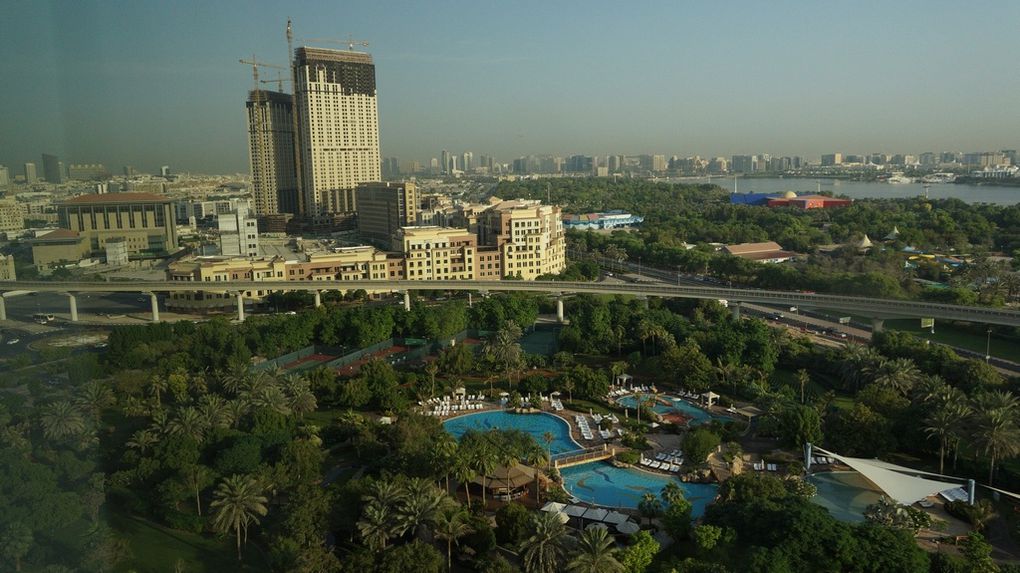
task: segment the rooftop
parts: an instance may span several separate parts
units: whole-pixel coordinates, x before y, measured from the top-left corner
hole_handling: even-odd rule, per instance
[[[67,205],[86,204],[113,203],[134,203],[157,202],[163,203],[170,202],[170,198],[149,193],[109,193],[105,194],[93,194],[81,195],[64,201],[61,203]]]

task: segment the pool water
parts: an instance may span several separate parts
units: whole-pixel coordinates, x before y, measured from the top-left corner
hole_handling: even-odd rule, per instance
[[[652,410],[660,415],[674,412],[678,412],[691,418],[690,425],[695,425],[707,423],[714,418],[721,419],[726,419],[722,416],[716,416],[707,411],[681,399],[674,399],[665,395],[666,400],[670,400],[672,405],[666,405],[656,401],[652,407]],[[637,399],[636,395],[628,395],[616,399],[620,405],[630,408],[636,408],[637,403]],[[643,395],[646,397],[651,397],[651,395]]]
[[[864,512],[867,507],[877,502],[882,495],[867,479],[857,472],[851,471],[844,472],[822,472],[813,474],[807,478],[809,482],[815,485],[818,491],[811,501],[826,508],[832,516],[841,521],[848,522],[864,522]]]
[[[562,418],[546,413],[520,414],[504,411],[491,411],[465,415],[444,421],[444,429],[457,438],[469,430],[487,431],[491,429],[515,429],[523,431],[531,435],[544,450],[547,446],[543,436],[549,431],[554,437],[554,441],[548,446],[553,454],[577,450],[583,447],[571,438],[569,425]]]
[[[716,497],[718,486],[714,484],[701,484],[685,483],[675,478],[630,468],[618,468],[606,462],[595,462],[564,468],[561,472],[565,487],[571,494],[584,501],[603,506],[636,509],[645,493],[651,493],[658,496],[667,483],[674,482],[680,485],[686,497],[692,504],[692,517],[697,518],[704,514],[705,508]]]

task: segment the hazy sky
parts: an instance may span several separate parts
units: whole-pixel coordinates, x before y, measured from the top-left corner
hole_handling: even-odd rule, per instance
[[[20,164],[50,151],[69,162],[103,162],[114,172],[127,163],[147,172],[168,163],[176,170],[222,173],[248,171],[243,100],[251,86],[251,69],[237,62],[252,55],[276,64],[286,64],[285,21],[291,16],[298,38],[365,38],[376,61],[382,155],[425,160],[445,149],[494,155],[503,162],[525,153],[647,153],[719,155],[766,152],[816,157],[822,152],[976,150],[1020,147],[1020,2],[1012,0],[977,2],[716,1],[417,1],[242,2],[133,0],[120,2],[4,0],[0,40],[0,162],[21,173]]]

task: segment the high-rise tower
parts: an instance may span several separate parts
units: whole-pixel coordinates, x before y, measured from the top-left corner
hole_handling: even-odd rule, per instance
[[[301,180],[306,215],[354,211],[356,207],[355,189],[359,183],[381,180],[375,73],[374,62],[369,54],[347,50],[300,47],[295,52],[295,98],[298,123],[297,138],[301,162]]]
[[[292,99],[290,94],[264,90],[250,90],[247,103],[249,150],[255,213],[260,216],[281,213],[298,213],[298,195],[296,175],[292,110]]]

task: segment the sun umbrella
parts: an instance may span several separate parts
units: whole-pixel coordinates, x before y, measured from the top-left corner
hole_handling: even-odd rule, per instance
[[[630,521],[616,524],[616,528],[620,533],[628,535],[635,533],[640,530],[640,527],[636,524]]]

